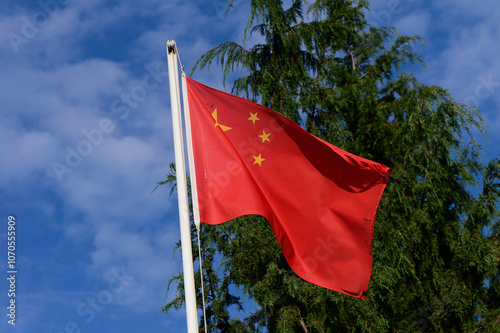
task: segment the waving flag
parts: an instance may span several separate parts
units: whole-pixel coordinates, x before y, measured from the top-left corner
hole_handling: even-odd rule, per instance
[[[348,153],[312,135],[287,118],[268,108],[248,100],[213,89],[187,78],[187,87],[200,219],[203,223],[218,224],[247,214],[258,214],[267,218],[290,266],[300,277],[314,284],[363,299],[368,286],[372,268],[371,244],[376,210],[391,170],[383,165]]]

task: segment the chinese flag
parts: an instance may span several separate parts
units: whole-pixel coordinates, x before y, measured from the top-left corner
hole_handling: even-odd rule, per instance
[[[371,244],[376,210],[389,176],[390,168],[346,152],[312,135],[289,119],[270,109],[248,100],[216,90],[187,78],[187,84],[200,219],[203,223],[218,224],[247,214],[258,214],[267,218],[290,266],[300,277],[314,284],[363,299],[368,286],[372,263]]]

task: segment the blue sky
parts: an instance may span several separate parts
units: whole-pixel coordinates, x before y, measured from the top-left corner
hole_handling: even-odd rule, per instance
[[[161,314],[167,282],[181,267],[178,256],[173,259],[173,245],[179,238],[176,201],[165,186],[150,194],[157,181],[163,180],[173,154],[165,43],[171,39],[176,40],[183,64],[189,73],[198,57],[217,44],[227,41],[241,41],[249,11],[247,1],[237,0],[229,16],[224,16],[225,1],[137,0],[114,1],[94,0],[82,1],[60,0],[22,1],[5,0],[0,3],[0,275],[0,332],[151,332],[185,332],[184,311]],[[447,87],[458,102],[471,103],[479,108],[489,128],[490,145],[485,147],[485,161],[500,154],[500,61],[500,32],[497,14],[500,10],[500,2],[493,0],[471,1],[465,0],[415,1],[411,0],[373,0],[369,19],[374,25],[395,26],[401,33],[422,36],[426,47],[418,47],[428,68],[416,67],[413,71],[422,82]],[[9,214],[15,216],[17,229],[16,328],[7,323],[7,285],[6,234]],[[213,87],[223,89],[220,69],[213,67],[210,71],[196,72],[194,78]]]

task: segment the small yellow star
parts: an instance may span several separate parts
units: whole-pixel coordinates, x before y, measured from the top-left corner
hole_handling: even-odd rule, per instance
[[[250,120],[254,123],[252,124],[255,124],[255,121],[260,120],[257,116],[257,112],[255,113],[251,113],[250,111],[250,117],[247,119]]]
[[[264,161],[266,160],[262,158],[260,153],[258,156],[253,156],[255,160],[253,164],[259,164],[260,167],[263,160]]]
[[[262,139],[262,143],[264,143],[266,141],[270,142],[270,141],[269,137],[271,133],[266,133],[263,129],[263,133],[260,135],[258,136]]]

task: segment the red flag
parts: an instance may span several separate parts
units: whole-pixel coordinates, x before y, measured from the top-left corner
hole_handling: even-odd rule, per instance
[[[191,79],[187,78],[187,87],[191,124],[200,218],[203,223],[218,224],[247,214],[258,214],[267,218],[290,266],[300,277],[314,284],[363,299],[368,286],[372,268],[371,242],[376,211],[380,198],[389,178],[390,168],[346,152],[312,135],[287,118],[268,108],[248,100],[213,89]]]

